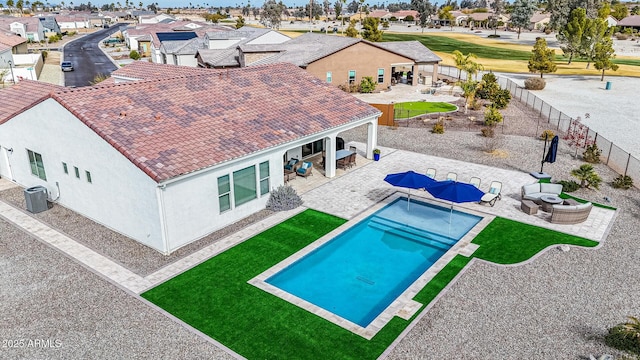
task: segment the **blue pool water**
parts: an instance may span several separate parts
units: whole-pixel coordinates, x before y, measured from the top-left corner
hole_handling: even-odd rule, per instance
[[[408,211],[406,198],[399,198],[315,250],[266,280],[270,284],[361,326],[366,327],[403,292],[461,238],[480,221],[481,217],[456,211],[450,215],[450,209],[412,200]]]

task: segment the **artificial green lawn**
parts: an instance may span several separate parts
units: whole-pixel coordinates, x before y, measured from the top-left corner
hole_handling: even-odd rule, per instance
[[[531,56],[531,52],[527,51],[508,49],[483,45],[476,44],[442,36],[427,36],[416,34],[405,34],[383,33],[383,41],[408,41],[417,40],[433,51],[451,53],[455,50],[460,50],[463,54],[472,53],[480,58],[510,60],[523,60],[528,61]],[[636,66],[640,66],[640,60],[626,59],[611,59],[615,63]],[[567,59],[561,54],[556,54],[556,61],[567,61]],[[587,62],[580,58],[572,60],[576,62]]]
[[[367,340],[247,283],[251,279],[342,224],[345,220],[312,210],[306,210],[146,292],[141,296],[248,359],[273,359],[277,358],[314,359],[320,358],[343,359],[376,359],[472,259],[458,255],[435,276],[415,297],[424,306],[408,321],[395,316],[372,340]],[[473,256],[496,263],[513,263],[526,260],[548,245],[560,243],[595,246],[595,242],[496,217],[474,240],[480,247]]]
[[[442,102],[432,102],[418,101],[416,102],[406,102],[398,103],[394,105],[394,111],[396,115],[395,117],[402,119],[406,118],[410,118],[428,113],[434,113],[449,112],[454,111],[458,108],[456,106],[448,103]]]

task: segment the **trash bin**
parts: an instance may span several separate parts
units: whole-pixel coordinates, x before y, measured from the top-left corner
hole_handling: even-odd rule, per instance
[[[610,81],[607,81],[606,84],[606,88],[604,89],[608,90],[611,90],[611,85],[612,85]]]
[[[25,197],[27,210],[32,213],[37,213],[42,212],[48,210],[48,206],[47,199],[48,196],[46,187],[41,186],[34,186],[36,187],[31,187],[24,190]]]

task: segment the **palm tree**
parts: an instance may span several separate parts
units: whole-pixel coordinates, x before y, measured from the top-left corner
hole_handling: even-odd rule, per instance
[[[485,68],[480,64],[476,63],[473,59],[478,59],[476,55],[472,53],[464,54],[458,50],[454,50],[451,55],[454,55],[455,67],[459,69],[458,81],[460,81],[461,75],[461,71],[464,70],[467,72],[467,80],[471,79],[471,75],[475,75],[479,71]]]
[[[575,177],[580,180],[580,187],[584,187],[588,188],[592,186],[597,189],[599,188],[599,185],[602,180],[598,174],[595,171],[592,165],[588,164],[582,164],[579,168],[571,170],[571,175]]]
[[[628,316],[629,321],[628,321],[622,325],[622,329],[624,330],[626,336],[629,337],[634,338],[638,341],[640,342],[640,319],[632,316]]]

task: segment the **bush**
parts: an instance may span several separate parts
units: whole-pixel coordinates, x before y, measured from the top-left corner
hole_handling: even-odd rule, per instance
[[[482,136],[487,137],[494,137],[495,133],[495,131],[493,127],[485,127],[481,129]]]
[[[490,38],[500,38],[500,35],[496,34],[491,34],[486,37]]]
[[[44,61],[45,59],[46,61],[46,59],[48,55],[48,51],[44,50],[41,53],[41,55]]]
[[[369,76],[366,76],[362,78],[359,89],[361,93],[372,93],[376,88],[376,84],[373,79],[373,78]]]
[[[571,175],[575,177],[580,180],[580,187],[585,187],[587,188],[592,187],[598,189],[600,184],[602,180],[596,172],[591,164],[582,164],[579,168],[571,170]]]
[[[493,107],[490,107],[485,111],[484,116],[484,125],[487,126],[494,126],[503,121],[503,117],[501,113],[497,109]]]
[[[415,20],[413,16],[411,15],[407,15],[404,19],[405,22],[413,22]]]
[[[544,79],[536,77],[526,78],[524,85],[525,85],[525,89],[530,90],[540,90],[544,89],[546,85],[546,81]]]
[[[605,343],[609,346],[618,349],[631,352],[640,355],[640,342],[637,337],[629,336],[627,329],[625,328],[625,324],[619,324],[609,329],[609,333],[605,337]]]
[[[511,95],[508,89],[498,89],[493,95],[491,98],[492,104],[492,106],[498,109],[505,109],[508,105],[511,99]]]
[[[434,124],[432,129],[432,133],[437,134],[443,134],[445,131],[444,122],[443,120],[439,120],[438,122]]]
[[[131,50],[129,56],[129,57],[134,60],[138,60],[142,57],[141,56],[136,50]]]
[[[554,131],[547,129],[542,132],[540,136],[540,139],[545,140],[545,138],[549,140],[553,139],[553,138],[555,135]]]
[[[273,211],[285,211],[294,209],[302,205],[303,201],[293,188],[289,185],[280,185],[276,190],[272,191],[269,200],[267,201],[266,208]]]
[[[615,36],[617,40],[626,40],[628,39],[628,35],[627,34],[617,33],[616,32]]]
[[[483,99],[489,99],[494,96],[494,94],[500,90],[500,88],[497,82],[497,78],[494,74],[490,72],[483,75],[481,80],[476,91],[476,97]]]
[[[569,192],[573,192],[579,189],[580,185],[575,181],[573,180],[565,181],[567,180],[562,180],[557,182],[557,183],[562,185],[562,192],[568,193]]]
[[[391,16],[389,19],[389,21],[394,22],[398,20],[395,16]]]
[[[602,152],[603,151],[598,148],[597,144],[591,144],[593,145],[588,145],[586,149],[583,154],[583,157],[584,161],[591,163],[600,163],[600,156]]]
[[[615,188],[628,189],[632,187],[633,185],[633,181],[631,177],[627,175],[619,175],[613,180],[612,185]]]

